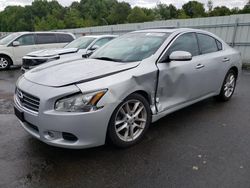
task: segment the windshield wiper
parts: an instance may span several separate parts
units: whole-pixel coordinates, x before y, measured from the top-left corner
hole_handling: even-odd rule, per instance
[[[119,62],[123,62],[119,59],[112,58],[106,57],[94,57],[94,59],[103,60],[110,61]]]

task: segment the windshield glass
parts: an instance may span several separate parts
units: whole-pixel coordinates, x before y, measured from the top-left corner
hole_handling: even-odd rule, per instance
[[[130,33],[120,37],[114,40],[109,43],[104,47],[99,50],[96,51],[90,58],[107,60],[110,61],[131,62],[140,61],[153,55],[158,49],[170,34],[171,33],[166,33],[152,32],[148,33],[148,32],[143,33],[142,32],[138,33]]]
[[[0,45],[6,45],[16,38],[17,37],[21,35],[20,33],[14,33],[10,34],[4,37],[0,40]]]
[[[77,39],[66,45],[64,48],[72,48],[85,49],[96,39],[92,37],[81,37]]]

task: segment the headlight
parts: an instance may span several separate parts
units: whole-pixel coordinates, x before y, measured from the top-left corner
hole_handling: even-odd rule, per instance
[[[95,110],[99,109],[98,108],[96,105],[101,98],[103,97],[107,90],[102,90],[100,91],[94,92],[86,94],[79,93],[74,95],[68,96],[70,97],[63,98],[57,101],[55,105],[55,109],[56,111],[69,112],[87,112]]]

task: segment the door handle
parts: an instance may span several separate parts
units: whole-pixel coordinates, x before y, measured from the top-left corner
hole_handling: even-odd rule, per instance
[[[202,64],[198,64],[196,67],[196,69],[200,69],[205,67],[206,66]]]
[[[224,57],[223,62],[229,62],[231,60],[229,58],[225,58]]]

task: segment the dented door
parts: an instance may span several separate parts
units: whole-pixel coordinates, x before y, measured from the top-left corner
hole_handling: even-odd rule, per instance
[[[157,93],[157,107],[159,112],[163,111],[181,104],[195,99],[199,97],[202,93],[202,75],[197,71],[195,67],[199,62],[195,56],[191,61],[175,61],[167,63],[162,63],[158,64],[159,72],[158,84]]]
[[[187,32],[189,33],[184,33],[177,37],[166,51],[160,61],[157,65],[159,70],[158,84],[156,101],[158,110],[160,112],[197,98],[201,96],[203,91],[202,84],[202,74],[197,70],[197,66],[201,63],[198,57],[200,53],[197,39],[196,34],[192,32]],[[169,58],[170,54],[175,51],[185,51],[191,53],[193,57],[192,60],[186,61],[170,61]]]

